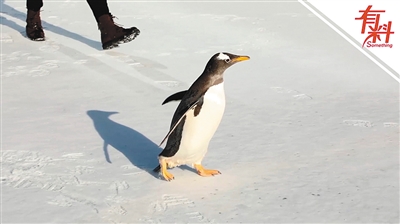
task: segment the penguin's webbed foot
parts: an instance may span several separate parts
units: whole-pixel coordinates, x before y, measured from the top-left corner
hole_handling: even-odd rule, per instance
[[[174,177],[171,173],[170,173],[165,170],[166,171],[164,171],[161,173],[165,180],[170,181],[175,178]]]
[[[170,174],[167,170],[167,164],[165,160],[161,159],[160,160],[161,174],[164,178],[165,180],[170,181],[175,178],[174,177],[171,173]]]
[[[217,175],[222,173],[221,172],[217,170],[205,169],[204,168],[201,164],[195,164],[194,166],[196,170],[199,175],[205,177]]]

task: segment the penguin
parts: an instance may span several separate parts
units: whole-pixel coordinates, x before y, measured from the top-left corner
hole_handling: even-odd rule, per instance
[[[218,170],[206,169],[201,165],[203,159],[208,150],[209,143],[220,123],[225,109],[225,102],[224,81],[223,76],[226,69],[238,62],[249,60],[250,56],[242,56],[224,52],[214,54],[206,65],[204,71],[190,87],[188,90],[182,91],[174,94],[166,98],[162,104],[181,100],[174,114],[171,122],[169,131],[160,144],[160,148],[167,139],[167,142],[165,147],[158,157],[159,161],[159,166],[154,169],[155,172],[160,172],[164,179],[168,181],[175,179],[173,175],[167,171],[167,168],[171,168],[182,165],[189,165],[195,168],[197,172],[200,176],[213,176],[221,173]]]

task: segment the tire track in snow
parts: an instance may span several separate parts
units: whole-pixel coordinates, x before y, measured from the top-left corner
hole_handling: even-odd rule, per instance
[[[282,87],[270,87],[271,90],[277,93],[282,94],[289,94],[293,97],[298,100],[311,100],[312,98],[312,97],[303,93],[298,92],[297,90],[293,90],[288,88]]]
[[[117,52],[111,51],[106,53],[114,58],[127,64],[134,69],[145,76],[153,80],[154,84],[164,86],[170,88],[181,86],[181,82],[170,76],[158,70],[166,68],[167,67],[155,61],[149,59],[137,57]],[[171,53],[165,53],[162,55],[168,55]]]
[[[155,66],[163,66],[155,62],[142,58],[138,60],[132,56],[127,55],[111,51],[103,53],[88,55],[74,49],[61,44],[56,44],[49,41],[48,46],[41,49],[44,52],[48,52],[57,51],[75,60],[77,63],[96,71],[109,77],[109,74],[113,74],[112,79],[114,80],[118,78],[115,74],[123,74],[159,89],[168,91],[171,88],[156,83],[156,81],[161,81],[153,78],[165,78],[167,75],[157,71]],[[138,70],[139,72],[134,73],[123,70],[128,68]],[[120,76],[125,81],[121,81],[124,85],[126,84],[126,76]],[[109,55],[112,57],[104,57],[104,55]],[[150,62],[151,65],[146,64]]]

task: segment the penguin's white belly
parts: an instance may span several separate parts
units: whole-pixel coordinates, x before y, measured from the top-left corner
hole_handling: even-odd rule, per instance
[[[186,113],[186,119],[183,128],[179,149],[173,157],[169,158],[168,164],[170,167],[188,164],[188,165],[195,164],[200,164],[208,149],[208,146],[210,141],[217,129],[222,119],[225,107],[225,96],[223,83],[210,87],[204,95],[203,104],[198,115],[194,117],[194,108]]]

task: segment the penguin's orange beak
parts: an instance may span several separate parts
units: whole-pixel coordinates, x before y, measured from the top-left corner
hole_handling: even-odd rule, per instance
[[[238,62],[248,60],[251,58],[248,56],[239,56],[233,59],[234,62]]]

